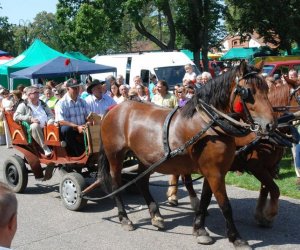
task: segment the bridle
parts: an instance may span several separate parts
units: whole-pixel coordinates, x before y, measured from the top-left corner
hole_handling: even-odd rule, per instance
[[[235,112],[233,109],[234,105],[233,105],[237,95],[238,96],[240,97],[243,109],[243,111],[245,114],[246,120],[251,126],[250,125],[250,130],[254,132],[258,132],[259,130],[259,126],[258,124],[254,122],[254,120],[251,115],[249,110],[247,107],[246,102],[253,102],[253,97],[250,88],[243,87],[239,85],[240,80],[245,80],[247,85],[247,78],[250,76],[256,75],[258,73],[254,71],[253,71],[246,74],[240,78],[236,76],[235,83],[235,87],[233,92],[234,94],[231,103],[231,112]]]
[[[293,96],[298,104],[299,106],[300,104],[300,96],[296,96],[296,94],[300,89],[300,84],[299,86],[291,91],[289,97],[289,102],[290,104],[291,100]]]

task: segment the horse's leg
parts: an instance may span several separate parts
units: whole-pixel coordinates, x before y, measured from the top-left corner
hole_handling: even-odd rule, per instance
[[[191,205],[192,208],[195,212],[199,210],[200,202],[195,191],[193,186],[192,179],[191,175],[183,175],[185,176],[181,176],[185,185],[186,188],[189,194]]]
[[[207,212],[207,209],[210,203],[212,196],[212,192],[208,182],[206,178],[204,178],[202,190],[200,203],[198,208],[195,212],[195,216],[193,224],[193,235],[195,235],[199,244],[203,244],[208,245],[206,244],[211,244],[215,241],[211,238],[205,228],[205,220]]]
[[[145,200],[148,207],[151,218],[151,221],[152,225],[160,229],[164,229],[164,220],[161,215],[160,213],[158,204],[156,203],[151,194],[149,188],[149,179],[150,175],[147,175],[145,176],[139,180],[138,180],[136,184],[140,192],[143,196]],[[139,166],[139,169],[143,169],[143,167]]]
[[[243,240],[238,232],[233,220],[231,204],[230,203],[227,195],[225,183],[225,176],[222,176],[220,172],[219,175],[209,176],[207,176],[207,179],[214,195],[222,212],[226,222],[226,231],[229,241],[233,243],[235,247],[249,247],[247,241]]]
[[[123,228],[128,231],[131,231],[135,229],[132,222],[129,219],[126,212],[123,201],[121,197],[120,193],[119,193],[114,196],[114,197],[118,210],[118,215],[119,221],[120,221]],[[115,157],[114,159],[110,161],[110,165],[111,169],[110,172],[112,179],[112,191],[116,190],[117,189],[122,185],[121,170],[122,166],[122,162],[119,162]]]
[[[260,193],[256,208],[255,214],[255,218],[259,225],[266,227],[271,227],[275,217],[278,213],[278,206],[280,193],[279,189],[277,185],[270,174],[264,166],[258,167],[248,168],[256,178],[261,182],[261,186]],[[270,200],[271,201],[267,202],[268,193],[270,193]]]
[[[179,175],[171,175],[169,179],[169,187],[167,193],[168,203],[172,206],[177,206],[178,204],[178,199],[177,195],[178,189],[178,183]]]

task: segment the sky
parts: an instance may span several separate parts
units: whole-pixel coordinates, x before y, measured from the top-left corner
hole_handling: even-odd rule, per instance
[[[58,2],[58,0],[0,0],[0,5],[3,9],[0,9],[0,16],[7,16],[8,18],[9,23],[18,24],[26,22],[32,22],[37,13],[44,11],[54,13],[56,12],[56,5]]]

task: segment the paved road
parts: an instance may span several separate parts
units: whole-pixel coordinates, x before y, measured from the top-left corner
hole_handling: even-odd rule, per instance
[[[28,187],[24,194],[16,194],[19,202],[18,229],[12,245],[12,249],[28,249],[32,250],[39,249],[112,249],[128,250],[141,249],[145,250],[162,249],[166,250],[171,249],[234,249],[232,245],[224,236],[224,220],[214,199],[209,209],[210,215],[207,220],[207,228],[216,241],[212,246],[202,246],[197,244],[195,238],[191,235],[192,229],[193,213],[189,205],[187,194],[184,188],[180,188],[180,206],[176,208],[172,207],[165,203],[165,194],[166,188],[156,187],[151,187],[151,191],[160,205],[161,212],[165,219],[166,231],[159,231],[152,227],[143,199],[137,195],[124,194],[124,198],[130,218],[138,228],[132,232],[123,231],[116,216],[117,211],[112,200],[104,200],[98,203],[88,201],[88,205],[82,212],[75,212],[69,211],[63,207],[58,191],[59,187],[60,175],[56,172],[52,179],[46,182],[37,182],[30,174]],[[300,249],[299,227],[300,223],[300,200],[289,199],[281,196],[279,215],[272,229],[265,229],[257,227],[253,219],[257,192],[249,191],[233,187],[228,187],[228,192],[231,202],[237,227],[242,235],[254,249]],[[8,149],[4,146],[0,146],[0,179],[3,180],[1,166],[7,156],[17,152],[12,149]],[[156,174],[151,180],[152,183],[166,183],[167,177]],[[199,194],[201,190],[201,182],[197,182],[195,187]]]

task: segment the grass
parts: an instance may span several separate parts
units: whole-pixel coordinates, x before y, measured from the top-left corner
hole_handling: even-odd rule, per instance
[[[300,199],[300,189],[296,185],[296,176],[294,168],[292,155],[290,153],[286,153],[286,154],[283,158],[280,163],[280,170],[279,179],[274,180],[278,186],[280,190],[281,196],[285,196],[293,198]],[[232,185],[236,186],[250,190],[260,190],[260,183],[254,176],[247,174],[249,173],[244,173],[239,176],[233,172],[229,172],[226,176],[226,183]]]

